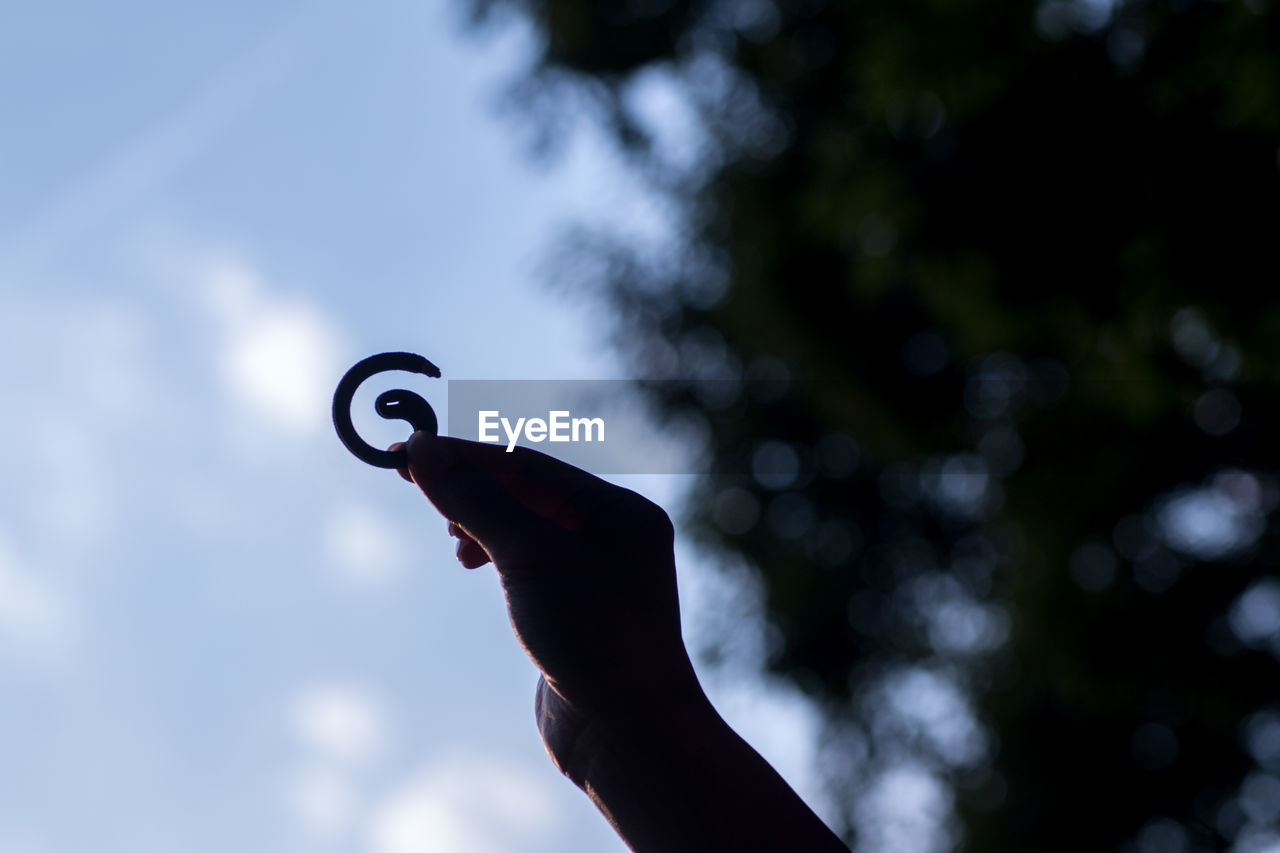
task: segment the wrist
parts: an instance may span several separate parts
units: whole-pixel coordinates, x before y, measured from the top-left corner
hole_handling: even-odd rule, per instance
[[[715,849],[747,849],[780,853],[847,853],[847,849],[762,758],[731,729],[699,688],[657,693],[607,713],[581,714],[562,700],[556,701],[550,687],[540,686],[549,698],[541,707],[552,712],[556,724],[543,729],[548,748],[560,769],[590,797],[631,849],[645,853],[692,853]]]
[[[580,788],[584,788],[607,766],[629,763],[640,756],[656,758],[699,750],[709,744],[708,734],[718,726],[727,728],[690,670],[690,678],[666,685],[661,689],[630,690],[587,708],[564,698],[544,678],[539,681],[536,702],[539,731],[555,765]]]

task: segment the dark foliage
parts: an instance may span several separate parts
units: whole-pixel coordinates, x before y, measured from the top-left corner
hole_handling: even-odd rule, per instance
[[[829,784],[847,806],[845,831],[869,849],[957,844],[984,851],[1261,849],[1280,819],[1280,548],[1276,382],[1280,374],[1280,10],[1269,0],[1052,0],[1036,3],[981,0],[674,2],[666,0],[469,0],[478,20],[504,8],[526,14],[543,37],[543,55],[520,90],[546,127],[562,119],[567,94],[591,104],[676,219],[674,244],[657,253],[616,232],[579,234],[565,267],[612,308],[616,344],[642,375],[759,379],[726,405],[661,388],[665,410],[706,419],[719,471],[699,488],[690,518],[712,546],[744,557],[763,582],[767,615],[779,639],[768,666],[806,691],[826,719]],[[873,805],[908,778],[937,780],[945,800],[922,834],[897,834]],[[646,112],[643,91],[662,84],[680,95],[693,121],[675,143]]]

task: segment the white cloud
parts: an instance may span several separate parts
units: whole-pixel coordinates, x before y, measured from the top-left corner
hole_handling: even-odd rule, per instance
[[[385,518],[366,506],[348,505],[334,510],[328,518],[324,532],[324,545],[327,558],[343,579],[363,584],[383,583],[399,576],[406,562],[407,546],[400,531]]]
[[[380,703],[365,690],[348,685],[326,684],[311,686],[299,692],[292,704],[292,722],[297,736],[324,759],[346,766],[365,764],[383,749],[388,733],[385,713]]]
[[[224,259],[209,264],[202,275],[206,302],[217,321],[219,340],[216,358],[218,371],[229,395],[252,416],[281,431],[295,435],[310,434],[328,426],[332,386],[337,375],[339,345],[336,327],[316,306],[301,298],[273,294],[256,271],[244,264]]]
[[[430,765],[417,772],[374,809],[368,827],[368,853],[433,853],[456,850],[471,853],[508,853],[521,849],[521,840],[547,834],[559,820],[544,779],[519,766],[475,755],[458,755]]]

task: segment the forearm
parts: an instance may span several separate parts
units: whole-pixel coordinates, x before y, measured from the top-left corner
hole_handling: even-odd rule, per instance
[[[658,702],[645,712],[628,712],[604,721],[593,721],[578,732],[561,766],[568,776],[591,797],[625,842],[638,853],[723,850],[800,851],[807,853],[847,853],[847,849],[777,773],[774,769],[724,722],[701,692],[694,696]]]

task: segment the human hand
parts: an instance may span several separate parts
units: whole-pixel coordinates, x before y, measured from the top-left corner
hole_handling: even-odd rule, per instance
[[[673,551],[673,528],[665,511],[645,498],[536,451],[519,447],[509,454],[504,448],[419,432],[407,444],[409,467],[400,473],[418,486],[449,522],[450,533],[459,538],[458,559],[470,569],[492,562],[500,576],[515,634],[542,675],[536,699],[540,731],[554,759],[570,776],[569,757],[583,730],[591,724],[619,725],[671,702],[697,702],[702,696],[681,636]]]
[[[673,552],[673,528],[665,511],[643,497],[526,447],[514,450],[417,432],[407,444],[409,466],[400,473],[418,486],[449,521],[450,532],[459,537],[458,559],[471,569],[492,561],[500,576],[516,635],[541,673],[536,700],[540,733],[556,766],[590,795],[629,847],[642,853],[693,853],[713,849],[847,853],[847,849],[762,757],[724,723],[701,690],[681,638]]]

